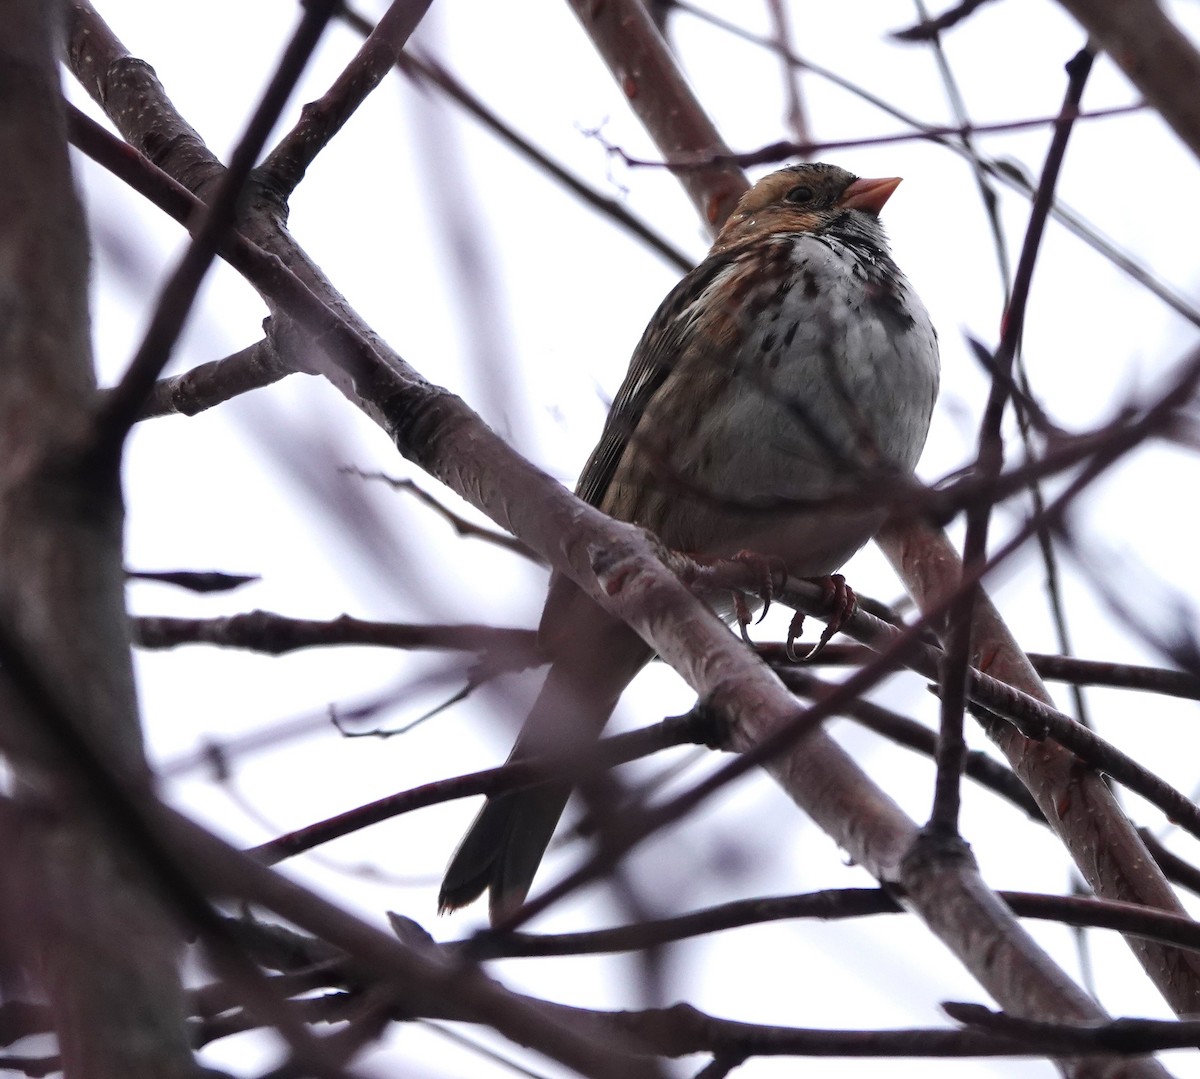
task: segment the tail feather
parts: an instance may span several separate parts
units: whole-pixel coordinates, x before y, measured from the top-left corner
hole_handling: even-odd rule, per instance
[[[493,923],[523,903],[569,797],[570,788],[567,784],[554,783],[488,799],[455,853],[445,874],[439,895],[439,914],[470,904],[488,889],[490,918]]]
[[[542,633],[550,638],[547,649],[552,658],[551,669],[510,756],[510,761],[540,756],[586,754],[607,721],[623,689],[651,656],[649,648],[631,629],[603,613],[565,578],[554,579]],[[452,857],[439,894],[439,913],[468,905],[488,889],[492,924],[523,903],[570,795],[571,785],[553,777],[547,783],[489,798]]]

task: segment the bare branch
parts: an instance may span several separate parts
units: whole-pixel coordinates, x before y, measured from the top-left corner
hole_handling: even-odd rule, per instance
[[[193,416],[244,393],[270,385],[295,372],[282,361],[269,333],[265,338],[223,359],[208,362],[180,375],[160,379],[148,395],[140,414],[143,419],[176,414]]]
[[[230,591],[260,579],[257,575],[239,575],[216,571],[142,571],[126,570],[127,579],[169,584],[200,594]]]
[[[431,0],[394,0],[370,33],[357,54],[322,97],[304,107],[300,120],[269,154],[258,171],[262,181],[285,204],[320,151],[326,146],[400,59],[404,46],[428,9]]]
[[[298,619],[260,610],[209,619],[142,616],[131,620],[138,645],[148,649],[167,649],[190,644],[206,644],[280,655],[303,648],[351,645],[409,649],[427,649],[481,652],[508,655],[514,664],[526,666],[537,661],[535,631],[474,624],[405,624],[368,621],[344,615],[329,621]]]
[[[1001,134],[1054,125],[1066,120],[1072,121],[1101,119],[1141,112],[1148,108],[1143,102],[1082,112],[1078,107],[1055,115],[979,124],[965,124],[940,126],[918,125],[915,131],[810,142],[776,141],[750,151],[738,152],[729,151],[701,152],[660,159],[651,159],[634,156],[613,143],[604,143],[606,150],[631,168],[667,169],[677,173],[707,169],[720,164],[745,167],[781,163],[798,158],[811,158],[814,154],[837,149],[853,149],[925,140],[944,145],[948,139],[965,139],[974,135]]]
[[[921,41],[934,40],[941,33],[956,26],[961,22],[968,18],[989,0],[962,0],[934,19],[922,15],[922,21],[911,27],[893,34],[896,39],[904,41]]]
[[[1038,674],[1045,678],[1087,685],[1116,687],[1191,699],[1200,700],[1200,679],[1191,673],[1115,662],[1080,659],[1076,657],[1029,653],[1028,657]]]
[[[590,187],[532,144],[491,110],[434,58],[407,54],[400,61],[401,70],[421,83],[427,82],[437,87],[507,145],[588,206],[606,217],[638,239],[676,269],[683,273],[691,269],[693,262],[682,252],[616,200]]]
[[[937,733],[912,719],[867,700],[858,700],[850,703],[842,710],[842,714],[896,744],[904,746],[932,759],[936,755]],[[1044,824],[1045,819],[1036,803],[1011,770],[987,754],[979,751],[970,751],[965,755],[963,774],[1004,798],[1036,822]],[[810,699],[817,699],[832,691],[833,686],[816,678],[802,667],[776,665],[772,667],[791,691]],[[778,646],[781,654],[784,646]]]
[[[460,537],[479,539],[527,559],[539,565],[545,565],[544,561],[527,546],[511,536],[478,526],[452,511],[410,479],[393,477],[381,472],[365,472],[360,469],[348,466],[341,470],[366,480],[376,480],[387,484],[394,490],[408,492],[449,523]]]
[[[117,463],[126,434],[139,416],[178,337],[202,281],[218,251],[224,233],[234,224],[238,210],[238,201],[260,151],[303,70],[337,4],[337,0],[308,3],[300,23],[222,178],[183,258],[164,287],[141,344],[120,383],[111,391],[94,426],[97,457]]]
[[[667,161],[683,161],[691,154],[711,155],[696,167],[675,172],[710,230],[726,219],[745,188],[745,180],[737,166],[714,158],[728,151],[712,123],[701,109],[677,110],[678,103],[692,94],[640,0],[614,0],[598,5],[582,0],[569,0],[573,9],[610,69],[635,113],[647,128]]]
[[[785,119],[794,139],[801,144],[811,142],[811,130],[801,90],[799,69],[783,61],[782,66],[784,93],[786,106]],[[789,51],[792,29],[787,7],[781,0],[767,0],[767,9],[773,25],[773,31],[782,54]]]
[[[572,1009],[558,1008],[509,993],[480,972],[445,962],[443,958],[411,947],[345,913],[341,909],[236,851],[165,806],[158,812],[176,847],[212,889],[263,906],[318,937],[328,947],[348,953],[360,969],[394,987],[404,987],[400,1006],[407,1015],[429,1015],[487,1023],[518,1044],[528,1045],[582,1073],[600,1079],[657,1079],[663,1074],[653,1061],[633,1052],[628,1037],[617,1033],[602,1042],[593,1038]]]
[[[1188,672],[1112,661],[1083,659],[1078,657],[1036,652],[1028,652],[1027,657],[1039,676],[1045,679],[1094,686],[1126,689],[1188,699],[1200,699],[1200,679]],[[860,665],[870,653],[861,646],[835,643],[827,646],[820,656],[816,666]],[[781,671],[788,663],[783,642],[755,642],[755,650],[769,663]],[[803,651],[803,644],[799,643],[796,650]]]
[[[249,852],[266,864],[273,864],[355,831],[420,808],[466,797],[495,794],[527,787],[552,777],[572,776],[582,780],[615,766],[681,744],[696,744],[708,737],[703,720],[686,716],[664,721],[651,727],[603,739],[586,759],[532,758],[452,779],[438,781],[384,798],[262,844]]]
[[[1200,103],[1195,96],[1182,89],[1200,83],[1200,55],[1184,34],[1172,22],[1156,0],[1059,0],[1060,4],[1076,18],[1100,48],[1104,49],[1195,155],[1200,155]]]
[[[195,1074],[183,1027],[183,999],[177,968],[178,928],[152,888],[152,876],[130,859],[125,836],[83,796],[70,773],[69,754],[45,729],[41,710],[21,692],[21,674],[54,687],[55,700],[87,717],[80,739],[105,755],[129,786],[145,785],[147,774],[124,620],[121,497],[114,475],[98,481],[79,445],[95,402],[95,379],[89,341],[87,228],[68,160],[63,102],[57,70],[59,6],[32,0],[4,0],[0,58],[6,88],[0,96],[0,154],[8,164],[0,198],[0,287],[6,310],[0,341],[0,635],[3,750],[11,788],[44,824],[8,847],[9,875],[23,884],[4,888],[4,980],[19,961],[49,1001],[65,1074],[115,1079],[184,1079]],[[9,1057],[5,1063],[32,1070],[28,1059]]]
[[[1071,130],[1095,56],[1083,48],[1068,65],[1068,85],[1061,112],[1045,160],[1002,325],[1002,337],[993,365],[1002,377],[994,377],[980,426],[975,471],[985,477],[998,477],[1003,467],[1002,419],[1009,399],[1010,372],[1023,335],[1024,316],[1037,255],[1040,247]],[[960,597],[948,614],[944,643],[946,655],[940,674],[942,704],[935,789],[929,827],[946,835],[958,835],[959,778],[966,749],[962,728],[973,635],[973,610],[981,590],[976,585],[960,590]],[[967,507],[963,557],[964,577],[983,565],[987,558],[987,538],[993,504],[981,498]]]
[[[824,890],[800,895],[754,898],[727,903],[682,915],[614,928],[573,933],[545,934],[518,933],[494,940],[487,954],[489,958],[506,958],[603,954],[640,949],[779,920],[815,919],[823,922],[905,912],[904,905],[887,889],[849,888]],[[1188,917],[1129,904],[1076,896],[1063,896],[1001,890],[997,894],[1019,917],[1060,922],[1069,925],[1106,928],[1200,951],[1200,927]]]

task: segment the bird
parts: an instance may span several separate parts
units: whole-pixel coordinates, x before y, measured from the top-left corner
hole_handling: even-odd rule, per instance
[[[705,257],[667,295],[646,327],[577,486],[576,496],[614,518],[646,527],[671,549],[712,561],[752,554],[781,564],[792,577],[829,578],[881,525],[887,512],[879,493],[894,477],[911,477],[926,440],[939,382],[938,338],[924,306],[893,259],[878,215],[901,181],[899,177],[861,178],[834,164],[800,163],[766,174],[744,194]],[[587,751],[599,736],[625,687],[654,654],[631,628],[603,611],[564,574],[554,573],[538,632],[539,649],[550,662],[549,673],[510,754],[510,760]],[[488,892],[490,920],[495,925],[523,903],[571,793],[569,781],[557,779],[489,797],[452,857],[439,890],[439,912],[457,910]]]

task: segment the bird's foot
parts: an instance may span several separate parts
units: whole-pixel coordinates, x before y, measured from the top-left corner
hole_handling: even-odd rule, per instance
[[[781,579],[781,587],[786,586],[788,575],[786,567],[781,559],[742,549],[726,561],[733,565],[747,568],[757,578],[757,587],[750,593],[763,603],[757,622],[762,623],[775,597],[776,591],[775,580],[778,575]],[[747,592],[736,587],[732,593],[735,618],[742,638],[747,644],[751,643],[747,629],[754,616],[746,601]]]
[[[816,645],[803,658],[794,651],[794,644],[803,627],[805,615],[798,610],[789,625],[786,641],[785,652],[791,662],[811,661],[816,658],[832,638],[846,625],[857,609],[858,603],[856,594],[841,574],[833,574],[828,576],[808,579],[822,586],[825,591],[825,604],[830,612],[826,625]]]
[[[753,621],[753,611],[745,598],[749,595],[754,597],[763,605],[758,621],[762,621],[774,600],[779,588],[786,586],[788,575],[786,567],[781,559],[748,550],[742,550],[727,558],[691,557],[693,567],[686,579],[689,586],[708,592],[727,590],[732,594],[733,614],[743,640],[749,643],[748,627]],[[749,572],[755,582],[747,586],[746,579]]]

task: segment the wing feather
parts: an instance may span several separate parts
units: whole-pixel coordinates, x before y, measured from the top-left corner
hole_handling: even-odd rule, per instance
[[[593,506],[601,506],[635,427],[655,394],[666,380],[680,353],[694,318],[688,312],[736,257],[737,252],[732,250],[705,259],[684,277],[666,297],[650,321],[633,354],[627,374],[615,397],[599,440],[583,469],[576,490],[576,495]]]

